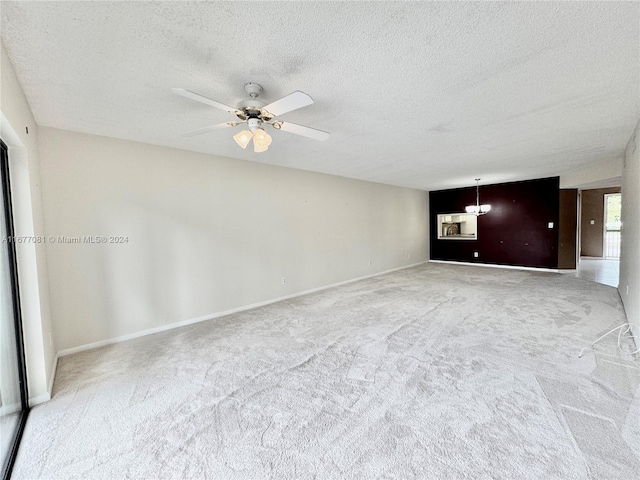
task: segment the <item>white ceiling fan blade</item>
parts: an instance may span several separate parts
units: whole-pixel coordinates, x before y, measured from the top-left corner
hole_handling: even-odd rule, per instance
[[[236,126],[240,124],[240,122],[225,122],[227,123],[222,123],[205,127],[198,129],[179,134],[184,137],[189,137],[202,134],[207,133],[214,130]]]
[[[313,99],[308,95],[300,91],[296,91],[263,107],[262,110],[268,112],[274,117],[276,117],[285,113],[313,104]]]
[[[208,105],[228,112],[234,114],[236,113],[237,109],[233,107],[223,104],[187,90],[179,88],[172,88],[172,91],[176,94],[200,103],[203,103]]]
[[[303,136],[317,140],[324,141],[328,139],[330,134],[327,132],[312,128],[288,122],[277,122],[280,126],[279,130],[285,131],[291,133]]]

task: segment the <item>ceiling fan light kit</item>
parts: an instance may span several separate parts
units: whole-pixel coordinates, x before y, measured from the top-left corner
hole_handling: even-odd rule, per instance
[[[279,120],[273,120],[278,116],[308,105],[313,104],[313,99],[308,95],[300,91],[294,92],[267,105],[256,99],[263,91],[262,85],[251,82],[244,85],[244,89],[251,99],[242,102],[235,108],[207,98],[184,89],[176,88],[171,90],[178,95],[217,108],[224,110],[237,116],[240,121],[231,121],[183,133],[182,136],[193,136],[209,132],[221,128],[234,127],[244,123],[248,128],[233,136],[234,141],[244,150],[253,138],[254,152],[265,152],[272,142],[272,138],[262,127],[266,124],[272,125],[276,129],[318,140],[323,141],[329,137],[329,133],[316,129]]]
[[[272,141],[271,136],[266,133],[263,128],[259,128],[253,133],[254,149],[255,152],[261,152],[267,150]]]
[[[235,135],[233,137],[236,142],[241,148],[245,149],[250,141],[253,135],[251,131],[247,130],[242,130],[242,131]]]
[[[249,130],[243,130],[232,137],[241,148],[245,149],[251,140],[253,139],[254,147],[254,152],[260,153],[267,150],[272,141],[271,136],[266,133],[262,127],[261,129],[262,121],[257,118],[250,118],[246,120]]]

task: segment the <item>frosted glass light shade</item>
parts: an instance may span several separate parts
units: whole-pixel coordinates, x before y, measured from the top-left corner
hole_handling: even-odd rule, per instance
[[[263,128],[258,128],[255,132],[253,136],[254,141],[254,145],[256,148],[265,149],[271,144],[272,140],[271,136],[266,133]]]
[[[267,150],[269,145],[271,144],[272,140],[271,136],[266,133],[262,128],[258,128],[255,132],[253,136],[254,146],[254,152],[262,152]]]
[[[253,135],[251,131],[248,130],[244,130],[233,136],[234,139],[238,145],[244,149],[246,148],[246,147],[250,141]]]
[[[488,213],[491,209],[491,205],[487,204],[486,204],[478,206],[479,205],[470,205],[465,207],[465,209],[466,213],[478,216],[481,215]]]
[[[259,153],[266,151],[268,148],[268,146],[260,146],[258,143],[257,145],[254,139],[254,152]]]

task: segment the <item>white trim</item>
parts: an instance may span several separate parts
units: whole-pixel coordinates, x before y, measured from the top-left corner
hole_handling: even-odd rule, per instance
[[[50,377],[47,390],[47,391],[51,397],[52,396],[55,377],[57,369],[57,365],[59,357],[58,353],[56,353],[54,359],[52,366],[52,368],[50,373]]]
[[[135,333],[61,350],[57,352],[56,361],[58,357],[62,357],[80,352],[97,348],[169,330],[205,321],[214,319],[282,301],[350,283],[381,275],[427,263],[429,261],[425,261],[363,276],[315,288],[292,294],[215,313],[158,327],[140,331]]]
[[[24,145],[16,131],[12,128],[10,123],[2,111],[0,111],[0,135],[5,143],[9,149],[20,149],[26,158],[26,149]],[[12,155],[16,153],[12,150]]]
[[[45,391],[42,395],[28,398],[31,406],[50,400],[50,392],[46,392],[46,354],[44,347],[44,336],[42,330],[42,307],[40,299],[41,287],[39,281],[38,267],[40,260],[37,256],[35,243],[16,244],[16,250],[23,332],[23,339],[26,375],[26,379],[29,391],[40,392]],[[11,179],[15,236],[34,236],[34,211],[31,184],[29,153],[25,144],[17,132],[8,120],[3,111],[0,111],[0,135],[9,149]],[[25,121],[31,125],[35,135],[37,125],[27,118]],[[4,47],[0,48],[4,55]],[[21,128],[27,126],[23,123]]]
[[[51,398],[51,394],[48,392],[38,396],[29,398],[29,403],[30,407],[49,401]]]
[[[429,260],[430,263],[438,263],[458,265],[477,266],[494,268],[511,269],[531,271],[536,271],[556,273],[563,273],[564,270],[533,267],[516,266],[508,265],[493,264],[469,262],[448,261],[436,260]]]

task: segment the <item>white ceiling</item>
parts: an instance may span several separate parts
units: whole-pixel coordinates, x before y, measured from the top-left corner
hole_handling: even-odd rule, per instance
[[[1,2],[2,37],[38,124],[230,157],[427,190],[473,185],[477,176],[490,183],[557,175],[590,163],[621,156],[640,114],[640,11],[638,2],[254,2]],[[265,87],[261,99],[268,102],[300,89],[313,97],[316,104],[284,115],[280,118],[331,132],[330,140],[320,142],[269,129],[274,141],[267,152],[259,154],[239,148],[231,138],[236,130],[219,130],[198,137],[182,138],[178,133],[233,119],[230,114],[174,95],[170,89],[179,86],[232,106],[244,98],[243,84],[252,81]]]

